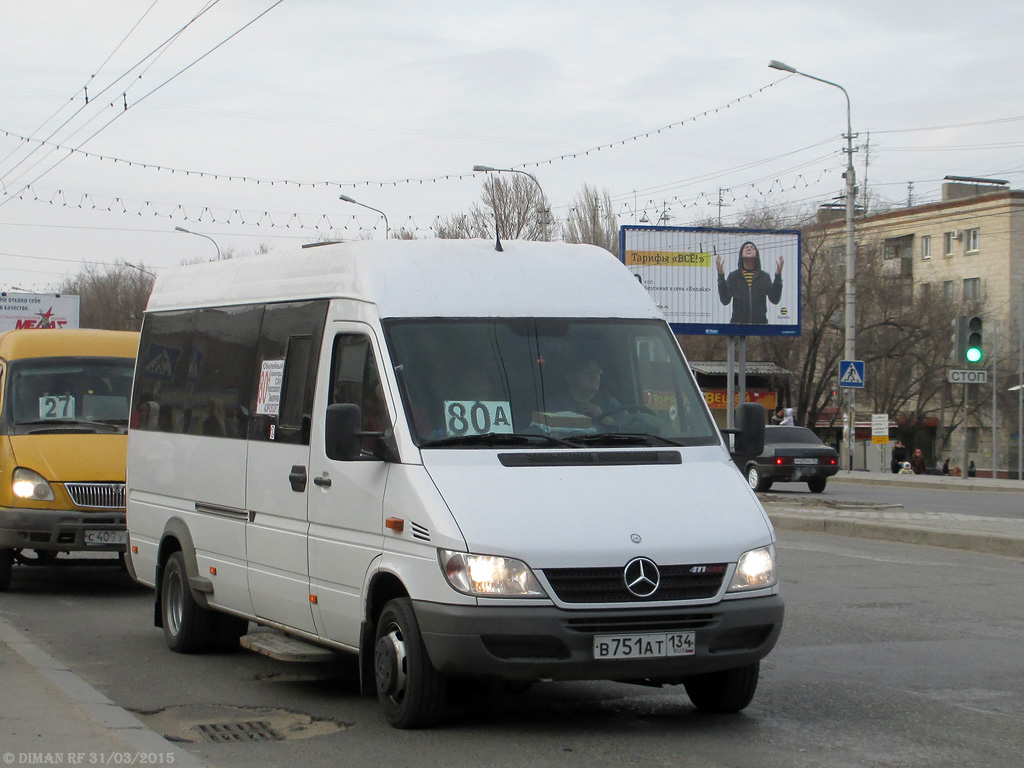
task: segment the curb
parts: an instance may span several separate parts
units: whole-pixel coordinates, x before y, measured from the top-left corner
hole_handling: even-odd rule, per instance
[[[36,673],[54,687],[75,712],[77,721],[87,726],[107,741],[107,752],[103,754],[84,754],[88,758],[131,764],[132,750],[136,756],[155,756],[163,758],[161,762],[181,768],[208,768],[200,760],[151,730],[130,712],[120,707],[71,671],[68,667],[38,647],[0,617],[0,641],[16,654]],[[40,738],[56,745],[71,731],[66,725],[50,719],[32,726]],[[5,753],[3,762],[12,764],[17,753]],[[36,749],[29,756],[45,758],[52,755]],[[4,695],[18,697],[18,691],[7,689]],[[64,754],[55,752],[53,756]]]
[[[775,529],[807,532],[926,545],[944,548],[966,550],[976,552],[1024,559],[1024,539],[998,534],[951,530],[939,530],[896,524],[844,519],[836,519],[808,514],[794,514],[768,511],[768,515]]]

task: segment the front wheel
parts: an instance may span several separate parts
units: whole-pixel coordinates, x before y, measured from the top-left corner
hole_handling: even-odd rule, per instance
[[[759,661],[743,667],[695,676],[685,679],[684,684],[687,694],[696,708],[702,712],[715,713],[734,713],[742,710],[751,702],[756,691],[759,675]]]
[[[411,601],[407,597],[389,601],[384,607],[377,624],[374,652],[374,672],[378,697],[386,720],[395,728],[406,729],[428,726],[438,721],[443,713],[446,694],[446,679],[432,665],[422,639]]]
[[[11,582],[14,557],[14,551],[10,549],[0,549],[0,592],[5,591],[9,588]]]
[[[755,491],[767,491],[771,486],[771,481],[764,478],[756,465],[750,465],[747,470],[747,481],[750,488]]]
[[[213,612],[200,606],[193,597],[188,582],[188,578],[183,554],[179,551],[173,553],[169,558],[164,569],[160,599],[161,603],[161,615],[166,643],[171,650],[180,653],[196,653],[210,650],[215,640],[216,616]]]

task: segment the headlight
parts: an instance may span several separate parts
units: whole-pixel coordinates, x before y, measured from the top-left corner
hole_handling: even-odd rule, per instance
[[[15,469],[12,478],[12,491],[18,498],[46,501],[55,499],[53,491],[48,482],[38,473],[30,469],[20,467]]]
[[[736,569],[728,589],[729,592],[764,588],[773,586],[777,581],[775,571],[775,555],[774,544],[745,552],[738,560]]]
[[[439,560],[442,570],[451,586],[458,591],[467,594],[477,596],[510,597],[545,597],[544,591],[528,566],[521,561],[498,556],[476,555],[446,550],[438,550]]]

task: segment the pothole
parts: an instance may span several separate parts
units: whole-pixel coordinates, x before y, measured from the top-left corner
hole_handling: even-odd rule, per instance
[[[319,718],[303,713],[276,708],[258,707],[242,707],[227,705],[184,705],[169,707],[156,711],[134,712],[149,728],[172,741],[190,743],[233,743],[304,739],[344,731],[353,725],[331,718]]]

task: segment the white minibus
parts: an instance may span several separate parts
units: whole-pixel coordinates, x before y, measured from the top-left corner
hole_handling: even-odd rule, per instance
[[[129,566],[136,579],[156,590],[155,619],[172,651],[190,653],[242,645],[288,657],[259,646],[268,629],[285,640],[358,655],[363,690],[378,695],[385,719],[399,729],[430,725],[442,717],[450,680],[502,680],[518,686],[544,680],[612,680],[683,687],[697,709],[736,712],[752,701],[761,660],[776,644],[783,618],[771,521],[730,458],[730,450],[756,455],[764,435],[764,411],[759,405],[741,406],[736,430],[720,432],[667,323],[638,281],[613,255],[597,247],[549,243],[434,240],[353,242],[182,267],[159,275],[144,318],[133,391],[127,474]]]

